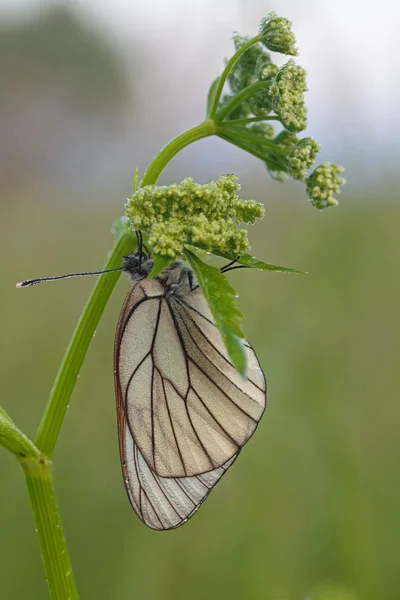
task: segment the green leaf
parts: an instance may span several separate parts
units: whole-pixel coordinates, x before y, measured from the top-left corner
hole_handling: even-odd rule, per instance
[[[218,249],[212,248],[209,253],[219,257],[224,258],[229,261],[234,261],[239,264],[252,268],[260,270],[266,270],[278,272],[283,272],[299,274],[306,274],[306,272],[292,268],[267,263],[257,259],[251,255],[247,253],[242,254],[239,258],[235,255],[232,255],[221,253]],[[192,245],[186,245],[186,248],[196,251],[200,250],[200,251],[204,252],[205,248],[198,248]]]
[[[152,259],[154,263],[153,267],[149,275],[149,278],[154,278],[158,276],[174,259],[168,256],[154,255],[152,255]]]
[[[238,259],[237,263],[256,269],[261,270],[266,270],[280,272],[284,272],[300,274],[305,274],[305,272],[295,269],[276,265],[264,262],[259,260],[247,253],[245,253]],[[230,260],[235,260],[235,257],[230,257]]]
[[[206,264],[190,250],[186,247],[184,254],[189,263],[192,268],[209,306],[217,327],[220,332],[227,350],[230,359],[235,367],[242,376],[246,378],[247,363],[247,359],[242,341],[244,337],[240,322],[243,316],[237,307],[235,302],[236,292],[227,279],[218,268]]]

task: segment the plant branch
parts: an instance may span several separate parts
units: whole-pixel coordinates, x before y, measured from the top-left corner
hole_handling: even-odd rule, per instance
[[[141,182],[140,187],[143,187],[147,185],[155,184],[162,172],[175,155],[184,148],[192,143],[201,139],[216,134],[216,126],[214,120],[207,120],[199,125],[185,132],[178,136],[166,145],[152,161],[146,171]]]
[[[18,429],[9,416],[1,407],[0,409],[0,444],[18,457],[36,457],[41,456],[40,452],[24,433]]]
[[[268,87],[271,86],[271,81],[266,80],[264,81],[260,81],[245,88],[238,93],[229,103],[222,107],[220,111],[215,115],[215,119],[217,123],[220,123],[239,106],[243,102],[248,98],[255,95],[259,91]]]
[[[35,442],[40,451],[50,458],[52,455],[73,390],[81,367],[101,316],[120,275],[120,271],[100,276],[89,298],[77,325],[58,372],[43,416],[37,434]],[[135,242],[133,232],[125,231],[117,241],[104,268],[109,269],[121,266],[122,256],[133,249]]]
[[[257,151],[245,142],[237,138],[232,136],[232,134],[224,133],[222,128],[218,133],[218,137],[232,144],[265,162],[266,158],[262,153]]]
[[[64,532],[56,498],[52,474],[52,464],[45,456],[19,460],[24,471],[40,543],[43,562],[50,596],[52,600],[78,600],[78,594],[75,582]]]
[[[229,75],[234,68],[238,62],[243,53],[250,47],[254,44],[259,42],[263,39],[261,35],[257,35],[241,46],[238,51],[234,54],[228,62],[220,78],[219,79],[214,92],[213,99],[210,110],[209,115],[209,119],[214,119],[216,116],[220,99],[224,86]]]
[[[276,115],[274,116],[250,117],[249,118],[235,119],[229,120],[228,123],[231,127],[231,125],[237,126],[235,125],[245,125],[253,123],[262,122],[266,121],[277,120],[279,121],[281,119]]]
[[[266,139],[259,135],[253,134],[249,131],[242,127],[238,128],[226,126],[224,125],[219,128],[219,131],[225,133],[231,137],[235,138],[236,137],[246,140],[255,144],[259,146],[264,146],[272,150],[277,153],[281,153],[284,154],[286,150],[282,150],[274,141]],[[230,125],[229,121],[226,123]]]

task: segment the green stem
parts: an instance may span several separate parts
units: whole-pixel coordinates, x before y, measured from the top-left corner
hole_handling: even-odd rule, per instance
[[[24,471],[39,538],[48,587],[51,600],[78,600],[78,594],[75,582],[64,532],[55,493],[52,474],[51,461],[43,457],[24,459],[20,461]]]
[[[211,107],[209,114],[209,119],[214,119],[216,115],[218,108],[219,103],[223,88],[230,73],[234,68],[238,62],[243,53],[250,47],[254,44],[259,42],[263,39],[261,35],[257,35],[244,44],[239,49],[231,58],[228,62],[220,78],[219,79],[214,92]]]
[[[146,171],[141,182],[140,187],[155,184],[164,169],[176,154],[184,148],[192,143],[201,139],[216,134],[216,126],[214,121],[209,119],[197,126],[181,134],[166,145],[152,161]]]
[[[239,140],[237,137],[233,137],[230,135],[223,133],[223,129],[220,129],[217,135],[222,139],[232,144],[265,162],[266,158],[262,153],[255,150],[250,146],[243,141]]]
[[[237,137],[259,145],[264,146],[269,148],[275,152],[280,153],[284,152],[276,143],[271,140],[266,139],[259,135],[253,134],[249,132],[242,128],[232,128],[224,126],[221,126],[218,131],[225,132],[231,137]]]
[[[9,415],[0,407],[0,444],[18,457],[34,457],[40,456],[40,452],[26,435],[16,427]]]
[[[253,123],[268,121],[275,120],[280,120],[279,116],[274,115],[276,116],[270,116],[254,117],[239,119],[233,119],[226,122],[230,125],[245,125]]]
[[[261,81],[251,85],[245,88],[240,92],[226,105],[215,115],[215,122],[220,123],[230,114],[241,104],[248,98],[255,95],[259,91],[267,87],[271,86],[271,81],[267,80],[265,81]]]
[[[121,272],[114,272],[100,276],[92,292],[82,313],[65,354],[55,381],[37,433],[35,451],[44,453],[29,459],[25,458],[20,460],[25,472],[28,489],[36,522],[43,559],[51,597],[58,600],[74,600],[78,597],[55,495],[50,462],[47,457],[51,457],[55,447],[66,411],[80,370],[99,321]],[[216,133],[215,121],[207,120],[198,126],[182,134],[165,146],[151,163],[141,182],[142,186],[155,183],[168,162],[182,149],[193,142]],[[121,265],[123,255],[132,251],[135,246],[135,235],[130,229],[125,229],[120,235],[103,269],[112,269]],[[0,412],[1,422],[5,429],[13,424],[6,415]]]
[[[43,416],[36,437],[35,444],[47,457],[51,457],[54,449],[76,380],[99,321],[104,311],[106,305],[120,275],[120,271],[109,274],[101,275],[95,285],[81,316],[65,354],[55,381]],[[131,251],[134,246],[134,237],[132,232],[127,232],[122,234],[114,247],[104,268],[109,269],[117,267],[121,265],[123,255]]]

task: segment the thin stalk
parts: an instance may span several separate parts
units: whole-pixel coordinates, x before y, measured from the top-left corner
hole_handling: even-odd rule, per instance
[[[275,152],[280,153],[285,152],[280,149],[278,145],[271,140],[264,138],[259,135],[253,134],[249,131],[249,132],[242,128],[231,128],[224,125],[219,128],[219,132],[220,131],[224,132],[233,137],[238,137],[244,140],[260,145],[264,146],[269,148]]]
[[[58,506],[53,482],[51,461],[43,456],[39,458],[32,458],[20,460],[25,476],[40,543],[43,562],[50,596],[51,600],[78,600],[78,594]]]
[[[253,123],[268,121],[275,120],[280,120],[279,116],[273,115],[275,116],[270,116],[254,117],[239,119],[233,119],[225,122],[228,124],[231,125],[245,125]]]
[[[142,187],[156,183],[163,170],[176,154],[184,148],[192,143],[201,139],[216,134],[216,126],[214,120],[207,120],[199,125],[181,134],[166,145],[152,161],[146,171],[141,182],[140,187]]]
[[[266,158],[262,153],[255,150],[250,146],[244,142],[235,137],[231,137],[231,135],[225,134],[221,128],[217,135],[222,139],[230,143],[247,152],[265,162]]]
[[[53,452],[72,393],[81,367],[96,329],[107,303],[120,275],[120,271],[100,276],[92,292],[82,313],[65,354],[51,391],[49,399],[38,430],[35,442],[40,451],[50,458]],[[111,269],[121,265],[123,255],[131,251],[134,246],[134,235],[130,231],[122,234],[114,247],[104,268]]]
[[[271,86],[271,81],[265,80],[267,81],[261,81],[251,85],[245,88],[240,92],[226,105],[215,115],[215,122],[220,123],[230,114],[241,104],[248,98],[254,95],[259,91],[267,87]]]
[[[260,42],[262,39],[262,35],[257,35],[244,44],[231,58],[228,62],[220,78],[219,79],[214,92],[213,99],[210,110],[209,115],[209,119],[214,119],[216,115],[218,108],[219,103],[222,92],[227,79],[230,73],[234,68],[238,62],[243,53],[249,48],[256,43]]]

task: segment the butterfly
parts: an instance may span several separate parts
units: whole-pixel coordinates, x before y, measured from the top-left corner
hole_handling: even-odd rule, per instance
[[[125,486],[131,505],[141,520],[152,529],[161,530],[173,529],[185,523],[196,511],[238,456],[242,448],[254,432],[265,409],[266,385],[261,367],[251,346],[244,340],[248,366],[247,379],[243,379],[231,362],[208,305],[191,269],[181,261],[175,261],[154,280],[147,277],[153,266],[151,257],[137,253],[126,256],[123,268],[133,281],[121,311],[115,338],[114,366],[120,453]]]
[[[155,278],[148,277],[153,267],[151,256],[138,233],[138,252],[124,256],[122,267],[105,271],[79,273],[22,281],[16,287],[24,287],[50,280],[122,270],[128,273],[133,283],[127,295],[119,317],[114,346],[114,370],[120,455],[125,488],[132,507],[142,522],[154,530],[169,530],[181,526],[195,513],[230,466],[234,463],[245,444],[253,434],[264,412],[266,400],[266,385],[265,378],[253,348],[243,339],[243,344],[247,359],[247,379],[242,378],[230,360],[221,336],[204,296],[192,270],[180,260],[174,261]],[[233,268],[229,263],[222,271]]]

